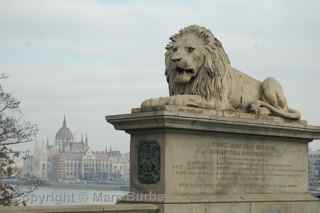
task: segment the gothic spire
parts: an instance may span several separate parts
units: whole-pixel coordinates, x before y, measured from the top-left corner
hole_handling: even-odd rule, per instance
[[[84,140],[83,133],[81,133],[81,143],[84,143]]]
[[[64,114],[63,127],[66,127],[67,125],[66,120],[66,116]]]
[[[88,145],[88,137],[86,132],[85,134],[85,143],[87,147]]]

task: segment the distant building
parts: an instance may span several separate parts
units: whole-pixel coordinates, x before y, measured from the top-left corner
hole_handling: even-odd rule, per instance
[[[314,188],[315,189],[320,187],[320,150],[315,150],[317,151],[311,151],[309,154],[309,182],[310,188]]]
[[[25,156],[24,155],[21,175],[25,176],[32,177],[34,176],[40,178],[38,179],[46,180],[48,177],[48,155],[45,143],[36,141],[33,145],[32,155],[29,151]]]
[[[81,141],[77,142],[75,141],[72,133],[68,127],[67,126],[66,118],[64,117],[63,123],[61,128],[57,131],[55,138],[55,147],[56,153],[83,153],[87,151],[89,147],[88,144],[88,140],[86,135],[85,140],[84,142],[83,137],[82,136]]]
[[[80,141],[75,141],[73,135],[71,131],[67,126],[66,117],[64,117],[61,128],[57,132],[55,138],[54,146],[48,146],[48,148],[52,150],[50,152],[51,156],[49,158],[52,166],[53,174],[54,179],[58,180],[62,179],[79,180],[82,174],[82,159],[83,155],[87,152],[89,148],[87,135],[84,140],[83,136]]]
[[[87,180],[91,180],[96,179],[96,159],[95,154],[94,156],[92,152],[87,152],[82,158],[82,178]]]
[[[46,147],[46,143],[44,142],[36,142],[34,143],[33,158],[33,176],[35,176],[41,179],[47,179],[48,177],[48,153]]]
[[[48,139],[46,143],[35,143],[33,154],[28,156],[24,162],[23,171],[24,175],[34,176],[53,181],[72,182],[78,182],[82,180],[97,183],[106,183],[112,181],[128,182],[129,176],[129,153],[123,155],[120,151],[113,151],[111,147],[107,148],[103,151],[91,151],[90,149],[87,135],[81,137],[81,141],[76,141],[71,131],[67,125],[66,117],[64,117],[61,128],[57,131],[53,145],[50,145]]]
[[[33,176],[33,155],[29,152],[27,152],[23,159],[22,173],[21,175],[30,177]]]
[[[124,182],[128,182],[129,178],[129,161],[126,154],[124,155],[119,152],[121,151],[112,151],[111,149],[108,151],[90,151],[86,153],[83,158],[83,165],[82,169],[83,173],[83,178],[87,180],[100,182],[101,183],[110,181],[117,180]]]

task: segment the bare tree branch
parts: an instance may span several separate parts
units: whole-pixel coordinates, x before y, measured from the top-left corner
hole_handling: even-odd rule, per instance
[[[20,101],[14,98],[11,94],[4,92],[0,84],[0,206],[10,206],[25,205],[25,202],[18,198],[25,194],[25,192],[19,192],[14,185],[1,181],[14,175],[16,166],[15,161],[18,156],[19,156],[19,152],[13,150],[7,147],[14,144],[32,142],[37,134],[38,130],[36,125],[30,123],[22,119],[20,109]],[[8,78],[8,76],[4,74],[0,74],[0,80]]]

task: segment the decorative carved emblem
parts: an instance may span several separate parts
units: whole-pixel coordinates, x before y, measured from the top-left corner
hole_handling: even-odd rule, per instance
[[[139,182],[143,184],[156,184],[160,179],[160,145],[155,141],[140,141],[137,147],[137,173]]]

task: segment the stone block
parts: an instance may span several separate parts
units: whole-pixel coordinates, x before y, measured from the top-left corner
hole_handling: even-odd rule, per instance
[[[320,128],[309,125],[304,121],[294,121],[272,116],[259,116],[247,113],[218,111],[184,107],[162,106],[156,109],[148,110],[135,109],[129,114],[106,116],[107,121],[113,124],[116,129],[123,130],[130,134],[130,170],[131,174],[130,193],[122,199],[119,203],[144,203],[157,204],[163,213],[206,213],[210,212],[229,213],[293,213],[297,212],[320,213],[320,201],[308,193],[308,143],[314,139],[320,139]]]
[[[156,110],[145,112],[135,108],[131,114],[108,116],[107,120],[114,125],[116,129],[124,130],[131,135],[130,151],[131,191],[142,193],[155,193],[163,195],[160,202],[181,202],[185,201],[206,202],[221,200],[236,201],[311,200],[315,200],[308,192],[308,142],[320,137],[320,131],[318,127],[310,126],[304,121],[292,121],[270,116],[258,118],[251,114],[235,112],[218,112],[211,110],[183,107],[164,106]]]

